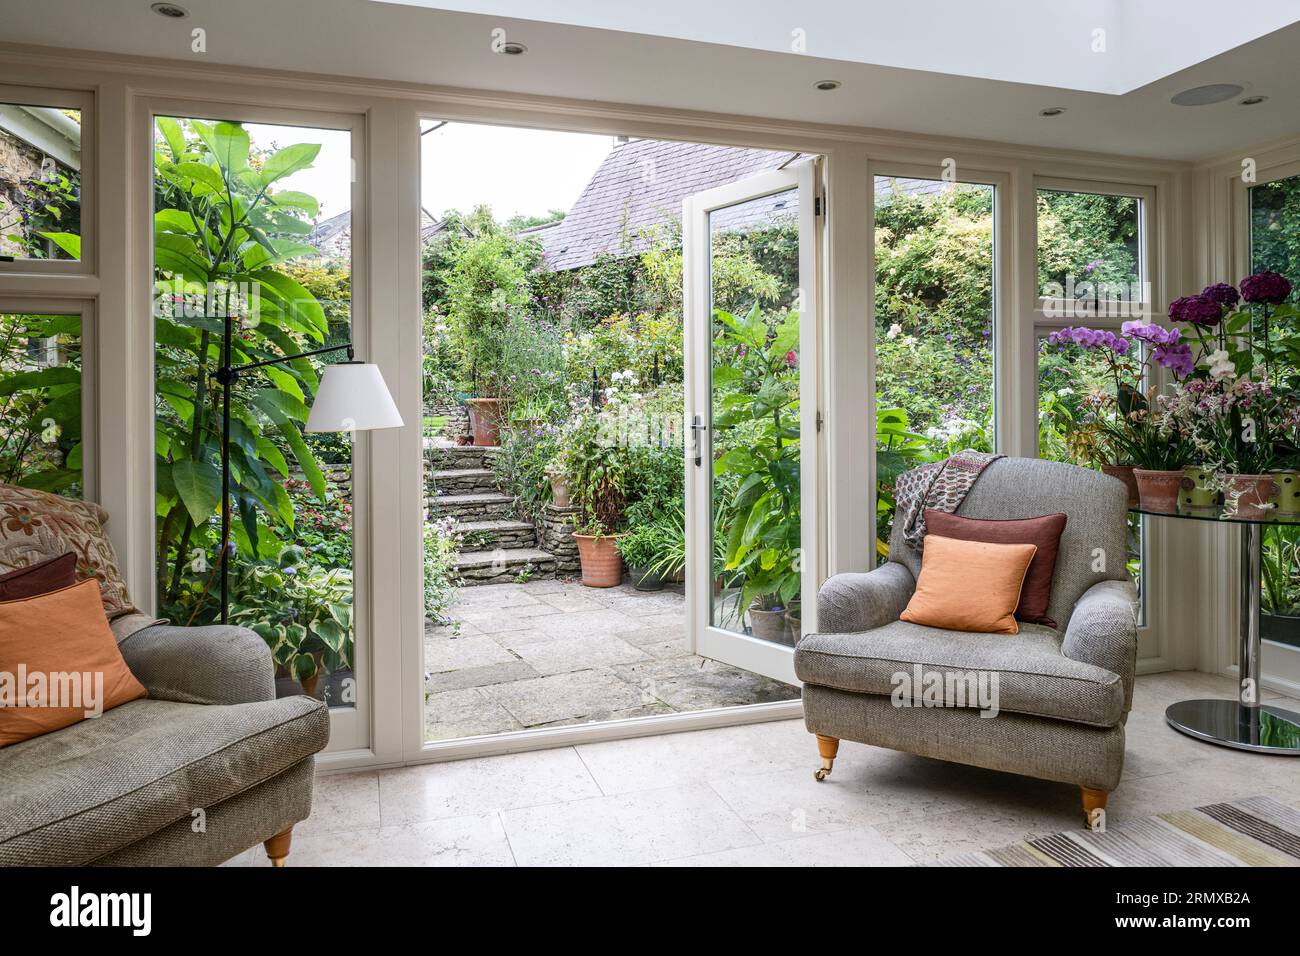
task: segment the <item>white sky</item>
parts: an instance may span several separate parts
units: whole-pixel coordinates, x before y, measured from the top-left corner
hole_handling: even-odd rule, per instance
[[[453,208],[467,213],[478,204],[488,204],[500,221],[515,215],[544,215],[554,208],[568,211],[613,145],[613,137],[458,123],[451,123],[422,137],[422,204],[436,217]],[[317,141],[322,147],[313,166],[277,183],[277,188],[308,192],[320,201],[322,221],[350,207],[351,161],[347,131],[245,123],[255,145],[262,148]]]

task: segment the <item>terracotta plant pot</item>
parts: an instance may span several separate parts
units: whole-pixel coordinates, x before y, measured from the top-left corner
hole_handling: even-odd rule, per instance
[[[748,613],[752,635],[766,641],[785,644],[789,643],[788,632],[785,620],[785,609],[771,610],[764,610],[756,601],[750,608]]]
[[[1193,466],[1184,469],[1179,502],[1183,508],[1210,510],[1217,505],[1217,492],[1209,487],[1214,475],[1205,468]]]
[[[471,398],[466,400],[474,446],[496,446],[499,442],[499,428],[501,420],[500,400],[495,398]]]
[[[623,571],[622,557],[617,547],[617,537],[610,535],[594,536],[574,533],[574,537],[577,543],[579,552],[583,586],[598,588],[616,587],[622,583]]]
[[[460,446],[472,446],[474,442],[473,436],[469,434],[463,434],[455,436],[456,445]]]
[[[1158,512],[1176,513],[1184,474],[1183,470],[1151,470],[1135,468],[1134,473],[1138,487],[1140,507],[1144,510]]]
[[[1225,513],[1245,520],[1260,520],[1269,518],[1276,514],[1277,484],[1271,475],[1229,474],[1225,476],[1229,487],[1225,494]]]
[[[556,473],[548,473],[552,492],[552,503],[555,508],[568,508],[570,504],[570,491],[566,480],[563,476]]]
[[[1132,507],[1138,505],[1140,496],[1137,482],[1134,474],[1135,468],[1129,465],[1102,464],[1100,469],[1104,474],[1121,480],[1128,490],[1128,505]]]
[[[1280,471],[1272,474],[1277,486],[1277,513],[1291,515],[1300,513],[1300,473],[1293,471]]]

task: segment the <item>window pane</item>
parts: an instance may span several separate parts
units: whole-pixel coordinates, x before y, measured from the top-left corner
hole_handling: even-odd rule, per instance
[[[797,266],[758,282],[752,266],[765,249],[785,247],[797,264],[798,230],[794,213],[798,192],[792,190],[713,211],[709,216],[710,278],[712,316],[711,377],[711,525],[714,530],[713,578],[718,583],[711,597],[711,623],[716,627],[748,633],[764,641],[793,644],[796,640],[802,566],[801,556],[799,370],[800,323]]]
[[[1270,271],[1281,273],[1291,280],[1293,288],[1291,303],[1300,302],[1300,175],[1254,186],[1249,190],[1251,233],[1251,272]],[[1265,638],[1300,646],[1300,528],[1292,527],[1264,528],[1262,561],[1263,575],[1262,615],[1261,627]]]
[[[79,110],[15,104],[0,104],[0,256],[16,259],[80,259],[81,229],[80,216],[81,119]]]
[[[964,448],[992,451],[994,443],[993,393],[994,383],[994,297],[993,282],[994,190],[992,186],[887,177],[875,178],[876,371],[877,433],[877,551],[882,560],[887,551],[894,513],[894,481],[899,474],[923,462],[941,459]]]
[[[81,380],[82,376],[81,317],[76,315],[0,313],[0,483],[15,484],[73,497],[82,496]]]
[[[1092,425],[1096,414],[1095,398],[1115,392],[1107,367],[1099,352],[1062,345],[1052,346],[1044,335],[1038,339],[1038,453],[1041,458],[1095,468],[1112,462]],[[1143,598],[1140,607],[1139,625],[1145,625],[1145,607],[1142,565],[1144,518],[1130,513],[1127,564]]]
[[[1038,276],[1040,295],[1070,300],[1140,302],[1149,300],[1141,288],[1140,227],[1140,200],[1132,197],[1039,189],[1037,193]]]
[[[220,619],[222,385],[217,376],[227,329],[231,334],[230,361],[235,367],[350,341],[351,273],[350,228],[351,134],[346,131],[158,117],[155,130],[155,251],[157,565],[160,614],[180,623],[206,623]],[[280,694],[307,692],[339,706],[355,703],[352,612],[352,447],[347,433],[302,434],[323,364],[347,358],[341,350],[319,358],[294,360],[243,373],[231,386],[230,463],[231,467],[230,620],[259,632],[272,648]]]

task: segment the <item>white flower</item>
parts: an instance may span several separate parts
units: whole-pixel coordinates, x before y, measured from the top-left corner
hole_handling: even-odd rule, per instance
[[[915,348],[917,341],[916,336],[909,335],[902,338],[902,343],[909,348]]]
[[[1236,374],[1236,369],[1225,350],[1216,350],[1207,357],[1209,371],[1212,378],[1220,380],[1232,377]]]
[[[1069,396],[1074,394],[1074,390],[1069,387],[1063,387],[1058,389],[1056,394],[1060,397],[1064,397]]]
[[[888,330],[886,334],[886,337],[891,340],[896,338],[902,331],[902,326],[898,323],[893,323]]]

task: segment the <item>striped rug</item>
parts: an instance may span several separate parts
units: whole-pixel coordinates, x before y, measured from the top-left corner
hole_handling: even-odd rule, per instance
[[[937,866],[1032,867],[1203,866],[1300,866],[1300,811],[1267,797],[1259,796],[1136,819],[1100,833],[1081,829],[1028,840],[997,849],[959,855],[941,861]]]

